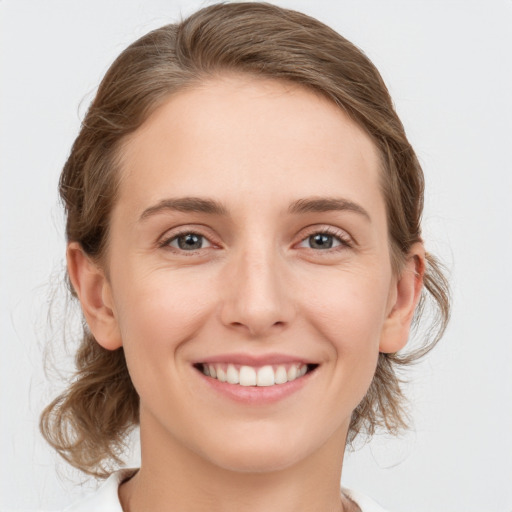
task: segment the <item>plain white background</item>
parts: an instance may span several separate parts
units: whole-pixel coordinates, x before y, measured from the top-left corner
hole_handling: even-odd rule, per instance
[[[512,141],[512,2],[508,0],[473,1],[350,0],[282,1],[276,3],[306,12],[327,23],[365,50],[384,76],[410,138],[424,167],[427,185],[424,231],[428,249],[440,256],[450,269],[454,299],[453,319],[445,338],[427,360],[409,373],[413,382],[409,388],[415,422],[412,432],[397,441],[383,435],[346,458],[343,484],[366,492],[394,512],[512,512],[512,342],[510,334],[512,273],[511,268],[512,171],[509,154]],[[59,173],[97,84],[113,59],[126,45],[149,30],[187,14],[209,2],[170,0],[0,0],[1,78],[0,270],[1,414],[0,508],[17,510],[50,509],[66,504],[91,485],[75,486],[84,479],[60,462],[37,434],[38,412],[59,387],[55,380],[48,382],[43,372],[43,351],[49,337],[60,347],[60,330],[47,327],[48,303],[62,273],[64,251],[63,220],[56,194]],[[56,315],[61,310],[57,294]]]

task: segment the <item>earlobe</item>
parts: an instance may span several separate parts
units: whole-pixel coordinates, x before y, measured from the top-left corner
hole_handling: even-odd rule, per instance
[[[396,288],[393,292],[393,300],[387,317],[384,324],[379,347],[379,351],[383,353],[393,353],[403,348],[407,343],[414,314],[417,305],[420,299],[423,286],[423,278],[425,270],[425,251],[422,243],[413,244],[410,251],[401,273],[396,283]]]
[[[103,270],[85,254],[79,243],[70,242],[67,249],[67,264],[70,280],[81,304],[82,310],[90,330],[96,340],[100,345],[109,350],[114,350],[120,347],[122,343],[116,316],[113,307],[110,285]]]

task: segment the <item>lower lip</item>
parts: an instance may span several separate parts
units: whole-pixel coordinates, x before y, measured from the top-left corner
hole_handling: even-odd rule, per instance
[[[243,386],[220,381],[214,378],[205,375],[199,370],[195,370],[199,377],[201,377],[205,384],[218,393],[240,403],[254,405],[275,403],[284,399],[297,392],[305,386],[310,380],[313,373],[315,373],[318,368],[311,372],[305,373],[305,375],[290,382],[268,386]]]

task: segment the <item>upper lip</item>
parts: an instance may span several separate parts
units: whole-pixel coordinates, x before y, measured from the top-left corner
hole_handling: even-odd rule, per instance
[[[208,364],[224,363],[257,367],[268,365],[273,365],[297,363],[304,364],[319,364],[314,361],[298,356],[276,353],[256,355],[237,353],[230,353],[206,357],[203,359],[196,361],[195,364],[201,363]]]

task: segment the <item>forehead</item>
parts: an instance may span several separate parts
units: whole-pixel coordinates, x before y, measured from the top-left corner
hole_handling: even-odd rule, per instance
[[[121,152],[121,176],[120,201],[130,201],[130,208],[139,209],[168,195],[215,195],[219,198],[244,201],[248,198],[284,200],[305,195],[347,194],[358,196],[358,200],[368,203],[374,202],[379,191],[379,154],[370,137],[339,107],[324,97],[298,85],[282,81],[234,75],[217,77],[171,95],[146,121],[140,128],[126,139]]]

